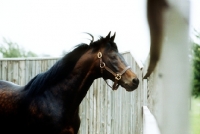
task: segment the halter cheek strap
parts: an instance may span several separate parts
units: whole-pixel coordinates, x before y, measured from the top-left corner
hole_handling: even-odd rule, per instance
[[[117,73],[113,72],[110,68],[108,68],[104,62],[102,60],[102,53],[100,52],[98,52],[97,56],[100,60],[100,64],[101,72],[102,74],[104,69],[111,73],[115,78],[115,79],[114,83],[112,87],[108,84],[106,80],[104,79],[108,86],[112,88],[113,90],[117,90],[117,89],[119,86],[118,82],[121,78],[122,75],[129,69],[130,69],[130,66],[127,66],[121,73]]]

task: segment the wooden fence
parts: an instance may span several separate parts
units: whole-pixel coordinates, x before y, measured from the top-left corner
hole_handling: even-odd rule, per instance
[[[143,101],[144,95],[143,97],[144,92],[142,89],[143,85],[142,74],[142,69],[143,67],[141,63],[136,62],[129,52],[122,54],[127,62],[132,68],[133,71],[139,76],[140,82],[138,89],[132,92],[128,92],[121,87],[116,91],[114,91],[107,86],[103,79],[99,79],[95,80],[81,104],[80,109],[81,124],[79,132],[81,134],[142,134],[142,111]],[[0,61],[0,79],[10,81],[20,85],[24,85],[32,78],[39,73],[43,72],[49,69],[59,58],[30,58],[22,59],[24,58],[8,59],[2,58]]]

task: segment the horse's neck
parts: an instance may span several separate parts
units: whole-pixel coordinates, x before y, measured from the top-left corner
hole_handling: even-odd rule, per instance
[[[95,62],[89,60],[85,61],[84,60],[82,61],[77,63],[75,67],[70,75],[70,76],[67,80],[67,87],[69,87],[71,91],[72,89],[73,91],[73,95],[72,100],[73,98],[71,105],[72,112],[77,109],[79,105],[85,96],[86,96],[87,92],[92,84],[94,80],[95,79],[99,77],[100,77],[100,71],[97,70],[97,65],[96,67]]]

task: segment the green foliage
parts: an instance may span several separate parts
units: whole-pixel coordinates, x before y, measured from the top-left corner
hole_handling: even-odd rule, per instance
[[[193,42],[192,46],[192,50],[193,58],[192,57],[193,61],[193,73],[192,88],[192,95],[196,97],[200,96],[200,44]],[[199,39],[200,39],[200,36],[199,35],[195,36]]]
[[[191,107],[190,116],[191,128],[192,134],[200,134],[200,126],[199,128],[200,120],[200,99],[199,97],[197,98],[192,97],[191,100]]]
[[[2,53],[4,58],[8,58],[19,57],[36,57],[38,56],[34,53],[30,51],[27,52],[16,43],[14,43],[10,41],[9,41],[4,38],[3,41],[4,41],[3,44],[0,44],[0,53]]]

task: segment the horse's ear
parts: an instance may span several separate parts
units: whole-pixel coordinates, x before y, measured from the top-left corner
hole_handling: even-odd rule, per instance
[[[110,39],[111,30],[106,37],[105,39],[107,40],[111,40]]]
[[[115,37],[116,33],[116,31],[112,37],[111,36],[111,41],[114,42]]]

